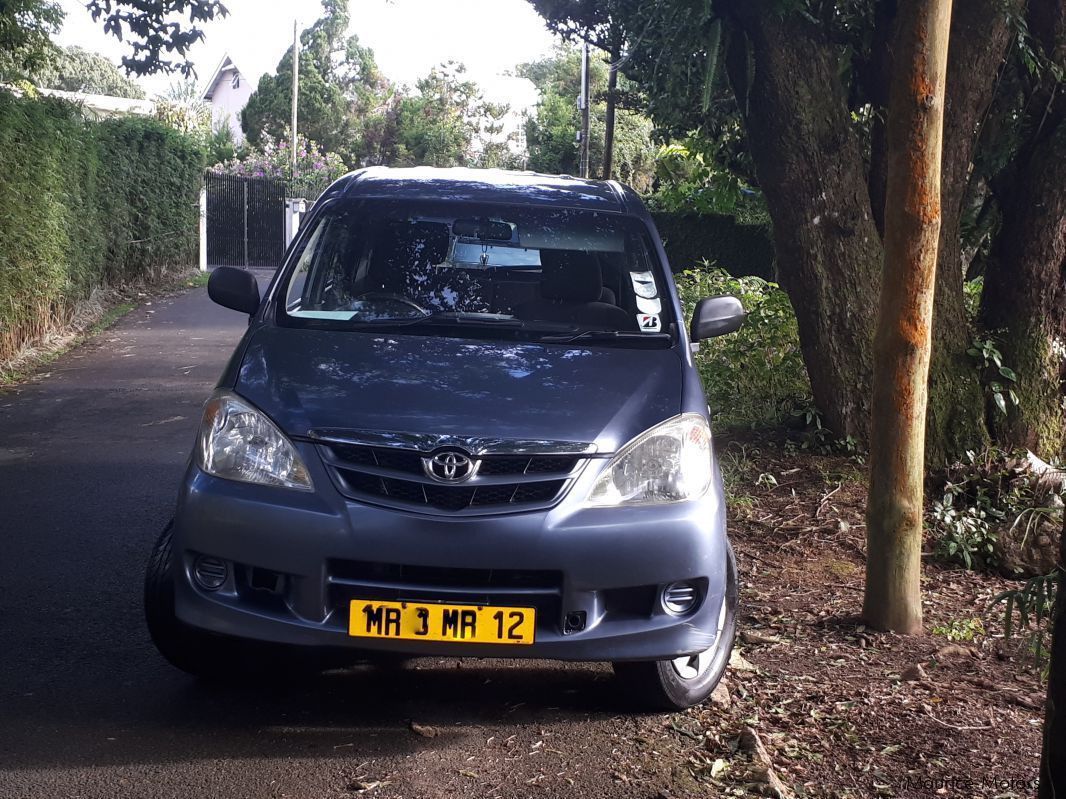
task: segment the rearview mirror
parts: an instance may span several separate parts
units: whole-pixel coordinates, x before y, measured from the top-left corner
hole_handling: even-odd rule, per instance
[[[212,271],[208,284],[208,294],[213,301],[221,306],[252,315],[258,310],[260,303],[260,295],[257,281],[252,273],[235,267],[221,266]]]
[[[731,333],[739,329],[743,324],[746,314],[740,301],[732,296],[725,295],[701,299],[697,304],[692,317],[690,329],[690,338],[694,342]]]
[[[512,237],[512,227],[505,222],[482,219],[456,219],[452,226],[452,232],[457,236],[467,238],[475,238],[480,240],[501,241],[510,241]]]

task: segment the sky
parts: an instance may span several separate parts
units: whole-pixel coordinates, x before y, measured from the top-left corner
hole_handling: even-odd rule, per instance
[[[357,35],[362,44],[370,46],[383,73],[394,82],[411,85],[435,65],[448,60],[462,62],[489,100],[509,103],[515,111],[535,105],[537,94],[530,81],[506,76],[517,64],[549,53],[555,41],[527,0],[351,0],[351,32]],[[320,0],[225,0],[230,16],[204,26],[206,40],[195,45],[191,54],[201,84],[206,83],[225,54],[230,56],[245,76],[256,82],[262,73],[273,72],[292,39],[294,18],[302,29],[311,25],[321,14]],[[81,0],[61,0],[67,16],[57,42],[63,46],[76,44],[118,62],[125,47],[94,23]],[[179,76],[156,76],[139,80],[150,97],[165,90]]]

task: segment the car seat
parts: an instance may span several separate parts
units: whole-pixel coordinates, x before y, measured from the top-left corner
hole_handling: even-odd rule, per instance
[[[515,316],[522,320],[570,323],[589,329],[636,330],[636,318],[619,307],[601,301],[603,286],[601,270],[595,255],[585,251],[541,249],[540,256],[542,267],[539,298],[523,303],[515,309]]]

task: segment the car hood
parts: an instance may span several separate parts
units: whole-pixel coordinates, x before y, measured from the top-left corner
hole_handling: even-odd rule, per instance
[[[313,430],[342,429],[513,439],[595,443],[600,452],[612,452],[650,426],[680,413],[682,363],[672,349],[641,349],[478,340],[442,337],[264,327],[253,334],[239,368],[235,390],[270,416],[290,436],[306,436]]]

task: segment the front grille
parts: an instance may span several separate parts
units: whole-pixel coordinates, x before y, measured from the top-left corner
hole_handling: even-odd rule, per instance
[[[550,480],[527,483],[504,483],[473,486],[468,485],[452,486],[379,476],[337,467],[336,472],[345,486],[353,492],[415,505],[423,505],[446,511],[459,511],[474,507],[486,507],[549,502],[558,495],[566,480]]]
[[[559,500],[584,463],[582,456],[574,454],[540,453],[493,453],[477,456],[481,463],[476,475],[467,481],[449,484],[430,478],[423,469],[423,459],[434,453],[405,448],[337,442],[322,443],[319,448],[339,488],[346,496],[374,503],[428,512],[469,513],[496,513],[547,507]]]

